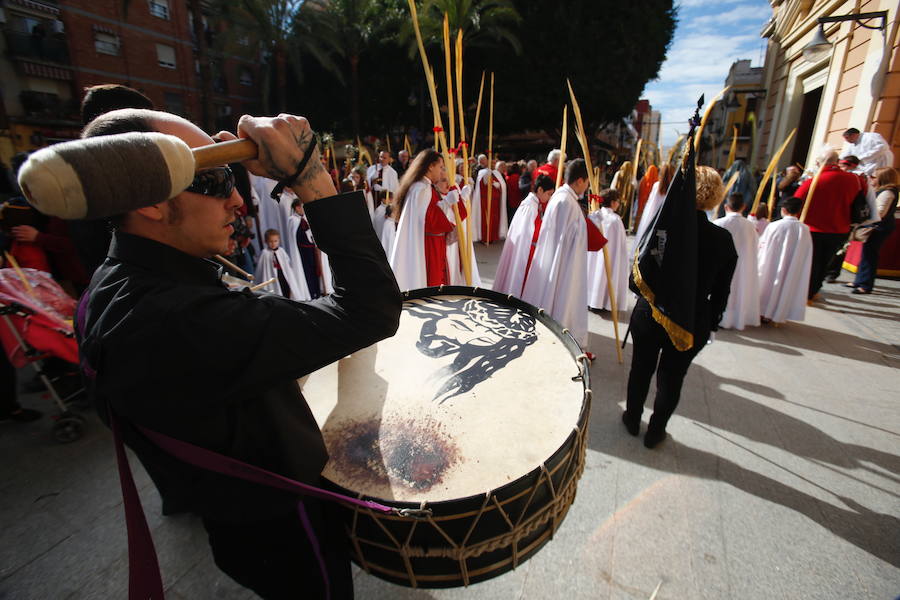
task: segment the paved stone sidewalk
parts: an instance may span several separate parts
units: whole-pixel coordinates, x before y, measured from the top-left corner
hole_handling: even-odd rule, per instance
[[[575,502],[555,538],[516,571],[464,589],[414,590],[388,584],[354,568],[357,599],[587,598],[670,599],[888,599],[900,592],[900,283],[881,280],[872,296],[852,296],[843,286],[826,286],[823,302],[808,310],[805,322],[724,332],[699,355],[687,376],[681,403],[670,425],[671,438],[653,452],[625,433],[620,421],[631,346],[625,348],[625,365],[616,365],[612,323],[608,316],[590,315],[590,349],[599,357],[591,369],[594,395],[587,463]],[[57,445],[50,436],[48,419],[24,426],[0,424],[0,600],[126,598],[127,562],[124,522],[110,434],[92,415],[84,439],[69,445]],[[139,464],[131,460],[160,557],[169,599],[240,599],[256,597],[221,575],[212,563],[201,524],[192,517],[160,518],[158,496]],[[500,250],[498,246],[477,250],[483,277],[490,281]],[[25,396],[22,404],[51,411],[50,402],[37,396]],[[623,334],[628,316],[619,317]]]

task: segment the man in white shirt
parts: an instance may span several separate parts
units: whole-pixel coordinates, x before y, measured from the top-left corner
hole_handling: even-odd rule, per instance
[[[893,167],[894,156],[887,141],[877,132],[861,132],[855,128],[850,128],[844,132],[843,137],[848,144],[841,156],[853,155],[859,158],[859,169],[866,175],[872,175],[876,169],[883,167]]]
[[[387,193],[395,194],[399,186],[399,179],[397,174],[391,165],[393,161],[390,151],[380,151],[378,163],[370,166],[367,171],[367,178],[370,188],[373,192],[374,199],[376,207],[381,201],[385,199]]]

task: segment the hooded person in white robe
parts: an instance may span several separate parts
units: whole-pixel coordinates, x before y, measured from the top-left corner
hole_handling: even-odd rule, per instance
[[[861,132],[855,128],[850,128],[844,132],[843,137],[847,143],[845,150],[840,156],[844,157],[852,154],[859,159],[859,170],[867,176],[872,175],[879,168],[893,166],[894,156],[890,146],[881,134],[874,132]]]
[[[534,192],[529,193],[517,209],[509,226],[507,236],[497,265],[493,287],[494,291],[521,297],[530,263],[533,259],[533,250],[536,246],[535,231],[539,232],[546,207],[554,191],[554,183],[546,176],[538,176]]]
[[[264,235],[265,248],[261,252],[258,260],[255,278],[261,283],[274,279],[274,281],[262,288],[264,291],[281,295],[287,298],[298,301],[309,299],[310,295],[305,283],[302,279],[298,278],[287,252],[280,245],[281,237],[279,232],[274,229],[267,229]]]
[[[458,234],[454,233],[448,240],[447,249],[447,261],[451,285],[463,286],[467,285],[462,264],[461,249]],[[457,186],[448,189],[448,182],[446,178],[439,180],[437,187],[440,194],[445,202],[444,211],[447,218],[451,223],[455,223],[455,214],[453,210],[453,204],[460,201],[460,206],[464,206],[469,190],[468,186],[461,191]],[[480,275],[476,260],[473,253],[471,264],[472,287],[481,287]],[[461,216],[465,214],[465,218],[461,218],[461,225],[465,231],[468,215],[461,212]]]
[[[760,297],[760,316],[766,322],[782,323],[788,320],[804,320],[812,261],[812,240],[808,226],[800,222],[798,217],[802,209],[803,200],[798,198],[786,198],[781,209],[782,219],[772,223],[767,227],[759,243],[758,262]]]
[[[583,348],[587,348],[588,331],[587,286],[587,253],[589,249],[600,250],[605,241],[596,226],[585,217],[577,200],[588,187],[587,169],[583,159],[574,159],[567,164],[565,175],[566,184],[557,189],[551,198],[545,212],[532,261],[522,295],[524,301],[543,309],[566,328]],[[589,241],[589,236],[601,240],[600,245],[594,248]]]
[[[487,174],[491,173],[491,184],[495,192],[491,194],[492,202],[491,209],[494,213],[494,201],[499,202],[499,220],[495,222],[492,217],[490,225],[492,231],[497,232],[498,239],[505,239],[508,233],[507,204],[507,188],[505,180],[501,172],[495,169],[491,170],[485,168],[478,172],[471,199],[472,221],[472,231],[473,241],[483,241],[483,227],[487,227],[486,217],[483,213],[481,188],[482,181],[486,182]]]
[[[260,231],[263,232],[273,229],[280,231],[286,230],[286,219],[282,215],[278,203],[271,198],[271,192],[277,184],[273,179],[257,176],[248,172],[251,186],[251,200],[256,208]],[[258,255],[265,246],[265,241],[261,239],[254,239],[253,243]]]
[[[420,152],[412,162],[404,178],[404,186],[408,176],[411,182],[406,190],[401,187],[395,206],[399,207],[400,214],[389,260],[400,290],[408,290],[429,287],[429,274],[441,270],[445,263],[449,274],[450,266],[447,257],[447,238],[445,233],[430,235],[426,242],[426,218],[435,193],[434,184],[447,177],[443,161],[436,151],[428,149]],[[455,229],[455,220],[447,217],[447,209],[452,210],[452,205],[460,200],[457,193],[441,199],[438,193],[437,207],[441,213],[433,213],[436,219],[442,221],[447,229]],[[425,255],[434,257],[431,263]],[[464,207],[460,206],[460,212],[464,214]],[[438,250],[441,243],[443,247]]]
[[[600,192],[602,205],[600,209],[592,213],[588,216],[608,241],[604,250],[588,252],[587,264],[588,272],[588,306],[593,309],[612,310],[605,266],[604,252],[609,254],[611,280],[618,310],[624,310],[627,304],[628,288],[628,279],[631,263],[627,248],[626,232],[621,218],[617,213],[619,206],[618,192],[612,188]]]
[[[309,300],[329,294],[333,292],[331,273],[327,255],[317,247],[308,221],[305,217],[303,206],[299,199],[295,199],[292,205],[292,213],[288,220],[289,236],[294,241],[289,252],[292,267],[299,281],[303,283],[307,296],[304,300]],[[307,248],[312,245],[313,252],[301,249],[301,245]]]
[[[758,326],[760,322],[760,308],[759,279],[757,257],[759,245],[759,239],[755,225],[742,215],[744,204],[741,194],[730,194],[725,204],[726,216],[715,220],[714,224],[729,231],[738,256],[736,267],[732,278],[728,302],[719,327],[730,329],[742,330],[747,326]]]

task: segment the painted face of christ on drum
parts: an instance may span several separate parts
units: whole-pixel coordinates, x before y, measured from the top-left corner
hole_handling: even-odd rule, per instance
[[[433,399],[440,403],[467,392],[521,355],[527,347],[537,341],[534,318],[514,308],[502,306],[485,300],[468,298],[453,299],[439,298],[426,298],[421,300],[406,302],[405,307],[411,315],[424,320],[416,347],[422,354],[434,358],[454,356],[452,363],[438,370],[433,377],[444,380]]]

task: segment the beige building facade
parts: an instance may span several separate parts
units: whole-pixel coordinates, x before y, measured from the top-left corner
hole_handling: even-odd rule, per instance
[[[797,127],[797,133],[779,162],[780,169],[793,162],[812,168],[817,153],[827,144],[839,150],[845,145],[841,135],[849,127],[880,133],[892,146],[895,158],[894,166],[900,166],[900,24],[897,0],[770,0],[774,16],[760,33],[768,42],[763,83],[766,95],[755,167],[764,169],[771,157],[793,129]],[[833,17],[886,10],[885,28],[879,31],[865,28],[857,20],[824,24],[825,37],[832,44],[831,51],[812,62],[804,58],[803,50],[819,29],[819,17]],[[871,26],[881,25],[880,18],[861,22]]]

